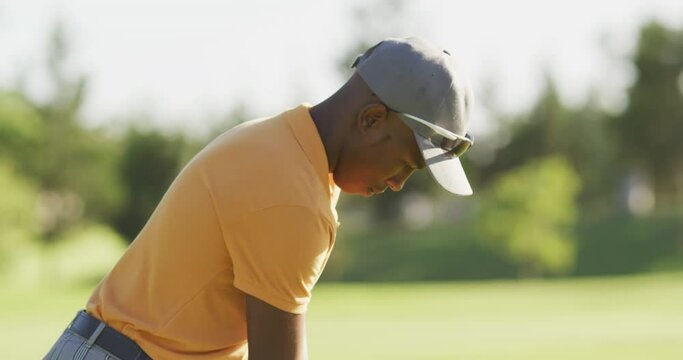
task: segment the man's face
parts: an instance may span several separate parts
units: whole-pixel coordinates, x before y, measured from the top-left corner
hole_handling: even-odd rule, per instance
[[[387,111],[385,105],[378,104],[367,107],[359,114],[353,135],[343,150],[334,172],[334,181],[344,192],[367,196],[382,192],[390,187],[393,191],[400,191],[406,181],[415,170],[424,168],[424,162],[411,129],[406,126],[397,116],[394,112]]]

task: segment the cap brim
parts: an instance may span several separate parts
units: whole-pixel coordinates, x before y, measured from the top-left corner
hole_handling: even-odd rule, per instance
[[[414,133],[418,145],[421,151],[426,164],[435,180],[446,190],[454,194],[464,196],[472,195],[473,192],[460,161],[456,156],[452,158],[446,155],[446,151],[440,148],[435,146],[425,138],[418,134]]]

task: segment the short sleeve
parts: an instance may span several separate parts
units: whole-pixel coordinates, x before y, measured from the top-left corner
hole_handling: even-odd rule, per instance
[[[328,222],[323,216],[306,207],[296,206],[275,206],[252,213],[231,232],[233,236],[225,238],[233,264],[234,278],[234,286],[244,292],[286,312],[295,313],[304,313],[311,296],[311,292],[324,267],[331,249],[334,234]]]

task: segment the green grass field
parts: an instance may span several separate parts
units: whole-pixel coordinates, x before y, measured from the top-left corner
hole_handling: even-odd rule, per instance
[[[316,288],[308,316],[308,345],[311,359],[584,359],[677,359],[683,359],[683,273],[592,279],[546,281],[519,281],[401,284],[322,284]],[[39,359],[45,353],[76,311],[83,305],[91,289],[18,290],[4,287],[0,300],[0,359]]]

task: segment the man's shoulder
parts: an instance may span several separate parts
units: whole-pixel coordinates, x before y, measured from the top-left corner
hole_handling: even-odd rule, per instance
[[[272,117],[256,119],[244,123],[220,135],[197,156],[197,166],[223,215],[231,218],[240,217],[253,212],[275,206],[284,207],[291,206],[304,207],[319,213],[324,214],[329,206],[329,197],[322,185],[319,176],[289,125],[284,113]]]

